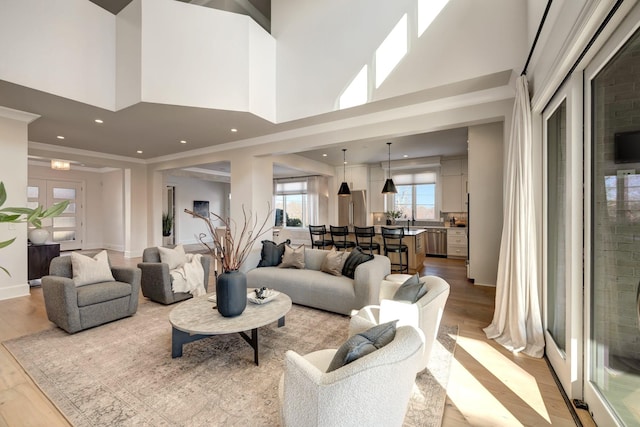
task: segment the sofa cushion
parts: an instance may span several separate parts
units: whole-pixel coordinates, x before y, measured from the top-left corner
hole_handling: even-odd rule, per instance
[[[178,268],[186,263],[186,254],[183,245],[178,245],[174,248],[158,247],[161,262],[168,264],[169,270],[173,270]]]
[[[256,267],[266,267],[275,266],[279,265],[282,261],[283,256],[285,251],[285,245],[289,245],[291,241],[288,238],[286,241],[279,244],[269,240],[263,240],[262,243],[261,257],[260,261]]]
[[[71,252],[71,260],[73,276],[73,281],[76,286],[80,286],[102,282],[111,281],[115,280],[112,274],[108,260],[107,252],[104,250],[91,257],[75,252]]]
[[[82,307],[104,302],[124,297],[130,296],[132,292],[132,288],[130,284],[122,282],[111,281],[78,287],[77,290],[78,306]]]
[[[390,322],[384,323],[373,327],[365,331],[352,336],[338,349],[327,369],[327,373],[333,371],[381,348],[393,341],[396,331],[396,320]]]
[[[327,273],[331,274],[335,276],[342,276],[342,271],[343,265],[349,253],[342,251],[337,251],[333,247],[326,256],[321,266],[321,271]]]
[[[298,248],[294,249],[289,245],[285,245],[284,256],[283,254],[282,262],[277,267],[284,268],[290,268],[305,269],[305,246],[303,245],[299,246]]]
[[[404,282],[396,291],[393,297],[393,300],[400,301],[408,301],[414,303],[427,293],[427,289],[425,285],[419,281],[419,275],[416,273]]]
[[[356,247],[350,252],[348,257],[345,262],[342,270],[342,274],[354,280],[355,271],[358,265],[371,260],[375,257],[373,256],[375,255],[363,253],[360,247]]]

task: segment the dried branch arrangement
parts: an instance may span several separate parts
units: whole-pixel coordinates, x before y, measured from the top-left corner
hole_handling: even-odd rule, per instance
[[[198,238],[203,245],[208,249],[210,253],[220,264],[224,272],[237,270],[242,266],[255,242],[269,230],[268,224],[273,212],[269,204],[269,211],[264,220],[258,229],[258,218],[249,211],[248,214],[243,205],[243,221],[239,236],[238,235],[238,224],[231,218],[223,218],[212,212],[209,214],[214,218],[208,218],[198,214],[191,210],[185,208],[184,212],[198,218],[202,219],[206,223],[213,241],[212,243],[208,243],[204,240],[209,236],[205,233],[200,233]],[[224,233],[218,233],[216,228],[222,228]],[[216,227],[213,222],[219,222],[220,226]]]

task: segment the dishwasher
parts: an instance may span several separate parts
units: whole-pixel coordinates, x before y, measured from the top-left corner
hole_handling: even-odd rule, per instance
[[[447,257],[447,230],[444,228],[430,228],[426,230],[426,255],[434,256]]]

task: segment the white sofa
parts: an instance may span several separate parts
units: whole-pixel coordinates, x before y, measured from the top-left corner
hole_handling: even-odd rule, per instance
[[[305,269],[299,269],[272,267],[265,267],[255,268],[260,260],[260,249],[255,249],[250,253],[241,270],[247,274],[247,289],[265,287],[285,293],[291,298],[294,303],[347,315],[351,314],[352,310],[358,310],[367,305],[378,304],[379,300],[380,284],[390,272],[390,261],[386,256],[375,255],[373,259],[358,266],[355,271],[354,280],[344,276],[336,276],[320,271],[322,263],[329,251],[325,250],[305,248]]]

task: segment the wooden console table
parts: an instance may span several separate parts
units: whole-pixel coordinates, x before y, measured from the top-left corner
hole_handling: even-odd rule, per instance
[[[49,266],[52,259],[60,255],[60,243],[47,243],[40,245],[28,244],[28,280],[40,279],[40,278],[49,274]]]

